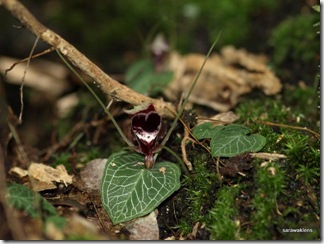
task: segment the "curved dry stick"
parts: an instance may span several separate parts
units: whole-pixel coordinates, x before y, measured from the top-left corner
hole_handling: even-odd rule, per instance
[[[140,105],[138,104],[149,102],[153,103],[157,111],[163,116],[174,118],[176,114],[176,110],[173,104],[165,102],[161,100],[150,98],[134,91],[126,86],[123,85],[109,76],[72,45],[60,36],[40,23],[18,0],[0,0],[0,5],[2,5],[28,29],[35,35],[59,51],[72,62],[72,64],[80,69],[100,85],[102,91],[107,94],[119,100],[135,105]]]

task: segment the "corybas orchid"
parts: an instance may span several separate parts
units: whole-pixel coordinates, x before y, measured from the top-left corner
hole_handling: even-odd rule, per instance
[[[145,104],[137,106],[130,110],[125,110],[125,112],[131,116],[131,130],[138,147],[135,148],[136,151],[144,155],[145,155],[145,159],[144,164],[146,168],[151,169],[154,165],[154,154],[160,149],[159,144],[159,140],[165,135],[165,131],[162,125],[162,119],[160,115],[156,111],[152,103],[146,103]]]

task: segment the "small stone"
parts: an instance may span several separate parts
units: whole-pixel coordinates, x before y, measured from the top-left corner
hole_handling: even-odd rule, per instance
[[[151,214],[136,219],[128,222],[125,225],[126,229],[128,230],[130,234],[129,236],[129,240],[159,240],[159,230],[157,220],[157,210],[150,213]]]
[[[100,188],[101,180],[103,176],[104,167],[105,167],[107,160],[108,159],[104,159],[100,158],[98,159],[94,159],[87,163],[80,173],[80,177],[83,184],[82,185],[83,190],[84,190],[90,194],[100,194]]]

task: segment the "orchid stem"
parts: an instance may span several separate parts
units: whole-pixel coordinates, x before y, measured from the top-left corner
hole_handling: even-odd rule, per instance
[[[78,77],[91,93],[99,103],[105,112],[113,123],[120,135],[127,144],[127,145],[131,147],[134,146],[133,143],[131,143],[122,131],[118,124],[112,115],[109,110],[100,99],[90,86],[84,80],[78,73],[66,60],[61,53],[57,50],[56,51],[59,56],[71,71]]]

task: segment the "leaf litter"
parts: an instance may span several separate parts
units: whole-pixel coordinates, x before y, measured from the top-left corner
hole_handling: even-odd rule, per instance
[[[265,95],[274,95],[280,92],[282,88],[281,80],[267,67],[267,58],[263,55],[252,54],[243,49],[237,49],[232,46],[226,46],[221,49],[220,54],[215,53],[209,58],[189,99],[192,103],[206,106],[220,112],[225,112],[237,105],[241,96],[249,93],[255,88],[261,89]],[[180,97],[182,93],[186,93],[188,88],[195,76],[198,72],[205,58],[203,54],[190,54],[182,56],[175,51],[170,53],[169,59],[165,64],[164,70],[169,70],[174,72],[174,76],[172,80],[165,90],[164,93],[168,99],[175,101]]]

